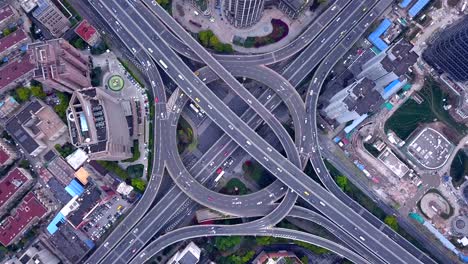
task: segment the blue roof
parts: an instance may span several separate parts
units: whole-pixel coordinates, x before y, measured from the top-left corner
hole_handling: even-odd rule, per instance
[[[402,8],[406,8],[412,1],[413,0],[404,0],[398,5]]]
[[[88,247],[89,248],[91,249],[95,247],[95,243],[91,240],[89,239],[84,240],[85,243]]]
[[[58,225],[65,222],[65,218],[63,214],[59,212],[54,218],[51,222],[47,227],[47,229],[50,234],[54,234],[58,229]]]
[[[430,1],[431,0],[419,0],[409,9],[408,13],[411,17],[415,17]]]
[[[385,32],[392,24],[392,22],[388,19],[384,19],[377,28],[376,30],[369,35],[368,40],[381,51],[382,51],[388,48],[388,45],[381,39],[380,38],[381,35],[385,33]]]
[[[65,189],[72,197],[81,195],[83,192],[84,191],[84,187],[78,182],[75,179],[71,181],[69,185],[65,187]]]
[[[382,97],[386,100],[387,99],[401,88],[401,82],[397,79],[393,81],[384,88]]]

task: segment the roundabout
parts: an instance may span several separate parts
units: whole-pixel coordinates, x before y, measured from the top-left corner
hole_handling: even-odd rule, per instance
[[[124,88],[124,83],[125,83],[122,77],[118,75],[113,75],[108,79],[107,84],[110,90],[117,92],[120,91]]]

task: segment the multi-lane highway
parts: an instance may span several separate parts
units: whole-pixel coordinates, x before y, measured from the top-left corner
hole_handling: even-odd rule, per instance
[[[348,217],[360,217],[356,213],[349,209],[336,198],[308,179],[300,170],[300,161],[294,162],[298,158],[297,149],[288,156],[293,162],[289,162],[271,147],[251,129],[218,99],[185,65],[172,51],[165,41],[164,32],[160,34],[149,31],[144,17],[137,18],[135,22],[129,21],[128,14],[135,14],[136,7],[123,1],[99,1],[98,6],[114,13],[114,18],[119,21],[118,28],[136,40],[137,44],[132,44],[145,50],[182,89],[191,98],[199,104],[216,123],[222,129],[236,142],[287,185],[323,213],[337,226],[343,229],[357,244],[362,243],[366,248],[381,255],[381,259],[393,264],[402,261],[418,261],[390,240],[389,249],[385,249],[383,240],[389,240],[375,228],[368,229],[370,225],[366,222],[353,224]],[[150,0],[145,2],[148,6],[181,40],[183,44],[187,47],[211,68],[218,77],[222,79],[261,116],[277,135],[287,151],[288,145],[291,150],[296,147],[292,141],[288,141],[279,127],[276,118],[268,113],[268,107],[264,107],[262,102],[253,97],[232,76],[216,59],[222,60],[209,54],[195,41],[175,22],[157,5],[153,5]],[[189,191],[184,189],[184,184],[193,180],[190,173],[185,170],[173,146],[162,157],[167,157],[169,161],[176,161],[168,165],[169,169],[178,168],[178,172],[185,177],[183,181],[177,181],[177,173],[170,173],[183,191],[196,200],[212,208],[213,203],[208,203],[210,195],[206,193],[194,197],[193,193],[204,188],[200,183],[194,181],[194,187]],[[358,20],[342,30],[334,30],[328,38],[315,48],[324,49],[328,44],[328,49],[333,48],[344,35],[343,30],[346,34],[365,13],[362,9],[360,13],[356,11],[346,17],[350,21],[348,17],[354,17]],[[169,120],[171,115],[162,110],[159,120]],[[300,116],[303,113],[296,115],[295,126],[302,124]],[[280,78],[287,90],[291,89],[290,83]],[[311,38],[303,41],[308,44],[323,28]],[[359,5],[358,7],[375,2],[370,0]],[[341,11],[345,4],[334,9]],[[155,45],[153,41],[160,41],[161,45]],[[286,205],[282,211],[289,212]],[[309,137],[315,139],[315,132]],[[332,18],[336,17],[338,13],[333,13]],[[295,134],[305,130],[298,129]],[[296,146],[299,139],[296,135]],[[295,111],[293,106],[289,111]],[[316,119],[310,119],[315,124]],[[317,173],[321,174],[319,166]],[[358,3],[353,1],[350,5]],[[293,83],[301,82],[292,80]],[[264,57],[256,62],[262,61]],[[318,146],[315,141],[313,145]]]
[[[303,33],[290,43],[275,51],[261,54],[249,55],[226,55],[216,54],[212,55],[222,64],[241,64],[245,66],[256,65],[266,65],[275,63],[286,59],[298,53],[312,41],[316,39],[317,35],[328,26],[335,16],[340,13],[345,6],[349,4],[350,0],[337,0],[322,14],[317,18],[316,22],[307,27]],[[158,19],[144,6],[135,0],[134,5],[138,11],[146,20],[160,35],[163,40],[177,52],[186,57],[196,61],[202,61],[199,57],[187,44],[182,41],[172,32],[167,30],[164,25],[164,21]],[[152,4],[152,1],[146,1],[146,4]]]
[[[232,112],[215,94],[198,79],[175,53],[157,36],[152,36],[160,45],[155,45],[147,35],[132,21],[127,21],[119,18],[126,15],[119,12],[116,17],[127,31],[131,33],[136,40],[150,51],[152,56],[172,79],[181,87],[184,92],[206,110],[207,115],[217,122],[217,124],[262,165],[309,203],[316,206],[321,212],[338,225],[354,236],[356,240],[377,252],[388,261],[393,263],[406,262],[413,262],[418,263],[419,261],[391,240],[382,235],[380,231],[360,217],[360,215],[348,208],[337,199],[312,180],[293,164],[285,159],[280,153],[275,150],[268,151],[269,145]],[[103,5],[110,5],[114,4],[114,8],[125,9],[125,14],[132,14],[134,11],[124,5],[123,7],[114,1],[108,1]],[[173,22],[175,27],[171,28],[182,40],[184,35],[189,35],[183,29],[177,27],[177,23]],[[156,4],[156,11],[162,12],[161,16],[167,13]],[[237,87],[237,81],[229,84]],[[171,17],[163,17],[166,19],[174,21]],[[212,66],[224,71],[216,65]],[[319,202],[326,205],[320,207]],[[203,61],[209,61],[208,57]],[[230,79],[225,77],[225,81]],[[253,98],[258,103],[257,99]]]

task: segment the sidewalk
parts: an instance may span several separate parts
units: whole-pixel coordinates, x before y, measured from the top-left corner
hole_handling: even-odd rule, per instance
[[[198,32],[209,29],[213,31],[222,43],[232,43],[234,36],[238,36],[244,38],[251,36],[265,36],[272,32],[273,28],[271,24],[271,19],[279,19],[286,23],[289,27],[289,32],[287,36],[280,41],[260,48],[245,48],[237,45],[233,45],[233,49],[239,52],[252,54],[270,52],[278,49],[286,45],[300,35],[323,10],[323,6],[319,7],[315,12],[305,12],[297,20],[292,20],[278,9],[274,8],[265,9],[261,20],[252,27],[244,29],[236,28],[229,23],[221,10],[215,8],[215,1],[209,1],[210,16],[205,16],[199,13],[198,8],[194,7],[190,1],[184,0],[177,0],[172,2],[173,16],[185,29],[191,32]],[[199,24],[202,26],[197,28],[191,21]],[[210,17],[214,18],[214,22],[210,22]],[[195,11],[199,14],[197,15],[193,12]],[[178,10],[184,10],[181,12]]]

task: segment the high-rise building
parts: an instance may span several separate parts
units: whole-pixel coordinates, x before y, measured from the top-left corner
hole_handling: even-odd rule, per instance
[[[260,20],[263,13],[265,1],[263,0],[225,0],[224,5],[225,15],[228,21],[233,25],[238,28],[245,28],[250,27]]]
[[[293,19],[296,19],[300,14],[306,10],[309,5],[314,1],[312,0],[279,0],[278,5],[277,3],[278,8],[282,11],[288,16]]]
[[[50,88],[71,93],[82,88],[91,86],[89,61],[88,57],[82,54],[76,49],[63,39],[55,39],[44,42],[37,42],[33,43],[28,46],[28,53],[30,56],[30,61],[36,66],[33,78],[42,83],[47,87]]]
[[[462,21],[448,29],[442,31],[423,53],[424,60],[440,73],[445,72],[451,76],[456,81],[462,81],[460,82],[468,81],[468,17],[465,17]]]
[[[59,37],[63,35],[70,27],[70,22],[58,8],[49,0],[37,0],[37,7],[32,11],[32,15],[49,30],[51,34],[55,37]]]
[[[131,148],[133,144],[130,136],[129,127],[126,117],[128,114],[124,110],[130,107],[125,105],[128,101],[122,100],[108,94],[102,89],[90,87],[74,92],[71,98],[69,108],[67,112],[67,117],[72,144],[83,149],[87,152],[90,159],[113,160],[121,160],[129,158],[132,156]]]

